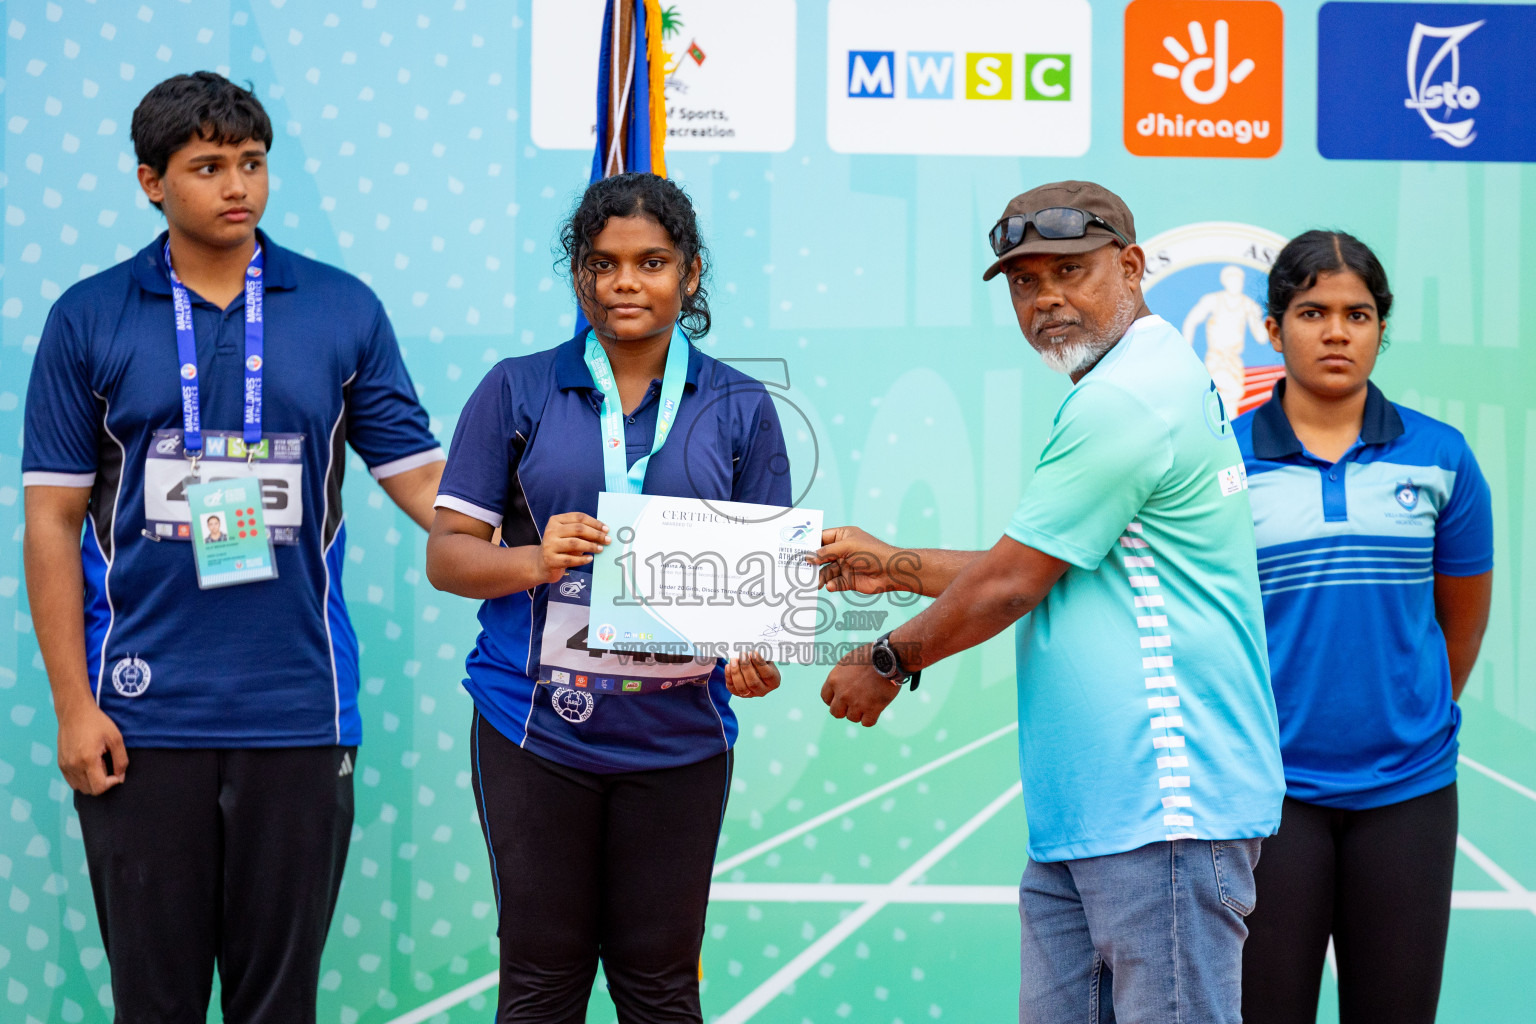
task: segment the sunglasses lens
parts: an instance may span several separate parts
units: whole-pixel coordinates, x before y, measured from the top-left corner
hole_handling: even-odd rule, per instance
[[[1084,236],[1089,222],[1089,215],[1077,209],[1062,207],[1039,210],[1034,216],[1035,227],[1043,238],[1058,239],[1080,238]]]
[[[1008,216],[993,227],[990,238],[994,254],[1000,256],[1020,243],[1023,238],[1028,221],[1024,216]]]

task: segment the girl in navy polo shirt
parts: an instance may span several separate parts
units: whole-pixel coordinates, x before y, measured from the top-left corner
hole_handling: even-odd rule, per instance
[[[785,446],[773,405],[762,384],[706,356],[691,344],[711,326],[704,285],[706,255],[690,200],[674,183],[651,174],[623,174],[589,187],[560,236],[579,305],[594,328],[551,350],[502,361],[483,380],[463,410],[450,451],[427,553],[427,574],[437,588],[484,601],[465,683],[475,702],[472,742],[473,783],[496,886],[501,957],[498,1021],[583,1021],[600,958],[621,1022],[700,1021],[697,967],[714,855],[729,785],[736,726],[728,695],[757,696],[779,685],[778,671],[768,662],[622,661],[585,647],[591,560],[609,542],[607,527],[595,518],[599,491],[609,490],[788,506],[792,499]]]
[[[1264,842],[1243,965],[1243,1017],[1250,1024],[1314,1021],[1328,941],[1336,948],[1341,1022],[1429,1023],[1435,1019],[1446,942],[1457,831],[1456,769],[1459,697],[1474,664],[1489,614],[1493,557],[1489,492],[1472,452],[1458,430],[1387,400],[1369,379],[1383,340],[1392,297],[1384,270],[1371,250],[1348,233],[1309,231],[1284,247],[1270,272],[1267,326],[1272,346],[1283,354],[1286,374],[1270,401],[1234,422],[1248,476],[1287,789],[1280,832]]]

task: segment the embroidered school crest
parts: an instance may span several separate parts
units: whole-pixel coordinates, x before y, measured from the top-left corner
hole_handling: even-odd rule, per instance
[[[595,701],[590,693],[559,686],[552,694],[552,704],[555,711],[564,719],[574,724],[578,724],[588,719],[593,712]]]
[[[1399,505],[1406,511],[1413,511],[1419,501],[1419,488],[1410,480],[1398,483],[1395,488],[1395,497]]]
[[[138,697],[149,688],[152,676],[150,666],[142,659],[136,656],[128,656],[119,660],[114,667],[111,676],[114,689],[124,697]]]

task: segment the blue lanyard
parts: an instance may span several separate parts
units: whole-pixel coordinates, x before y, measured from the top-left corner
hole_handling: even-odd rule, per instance
[[[245,340],[243,438],[249,450],[259,446],[262,436],[262,381],[264,332],[263,313],[264,291],[263,275],[264,257],[259,243],[245,274]],[[188,291],[177,275],[172,265],[168,240],[164,252],[164,260],[171,282],[181,388],[184,427],[183,446],[188,455],[200,456],[203,448],[200,412],[200,393],[191,300]]]
[[[641,493],[650,458],[662,448],[674,423],[687,373],[689,344],[674,326],[665,366],[660,397],[660,407],[651,451],[626,469],[627,457],[622,404],[606,353],[593,332],[589,331],[585,351],[586,360],[603,399],[602,411],[603,453],[606,490],[615,493]]]

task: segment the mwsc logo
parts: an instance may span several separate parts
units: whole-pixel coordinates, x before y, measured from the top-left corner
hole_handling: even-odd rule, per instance
[[[973,0],[957,0],[945,6],[943,19],[935,22],[931,4],[910,0],[832,0],[828,10],[828,142],[838,152],[991,155],[1081,155],[1090,139],[1091,13],[1086,0],[1030,1],[1003,4]],[[1009,46],[999,40],[1025,40],[1028,45]]]
[[[1015,54],[1006,52],[888,51],[850,50],[848,56],[847,95],[852,98],[896,99],[900,79],[903,97],[914,100],[1011,100],[1015,98]],[[1062,102],[1071,100],[1072,54],[1023,53],[1022,98],[1026,101]],[[963,82],[957,92],[958,71],[963,68]]]

